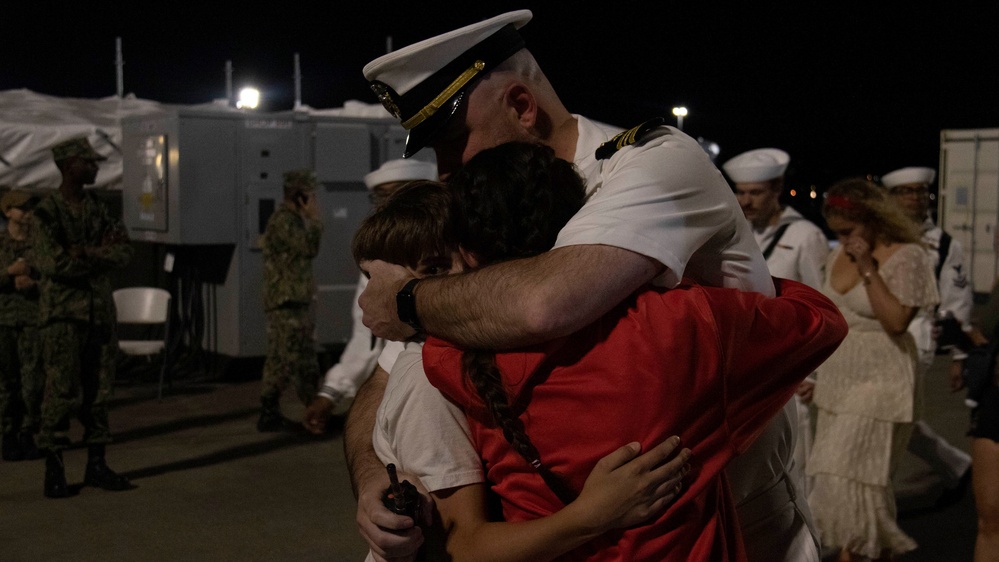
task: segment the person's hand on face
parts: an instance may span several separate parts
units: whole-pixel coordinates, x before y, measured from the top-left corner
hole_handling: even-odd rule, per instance
[[[859,273],[862,275],[876,267],[873,259],[871,246],[862,236],[852,235],[843,244],[844,251],[856,265]]]
[[[297,197],[298,206],[300,212],[304,218],[315,221],[319,219],[319,211],[318,200],[314,193],[310,192],[308,193],[300,193]]]

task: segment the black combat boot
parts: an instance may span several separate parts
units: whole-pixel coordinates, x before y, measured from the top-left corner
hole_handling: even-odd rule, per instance
[[[284,431],[288,425],[280,410],[278,400],[273,398],[261,398],[261,413],[257,425],[258,432],[277,432]]]
[[[24,453],[19,442],[17,434],[12,432],[3,434],[2,439],[2,443],[0,443],[0,457],[5,461],[19,461],[24,459]]]
[[[118,491],[128,490],[133,487],[127,478],[112,471],[107,465],[105,459],[105,449],[104,445],[91,445],[88,449],[88,460],[85,473],[84,481],[84,485],[102,488],[103,490]]]
[[[69,496],[69,492],[66,480],[62,454],[61,452],[48,451],[46,455],[46,462],[44,486],[44,496],[50,498],[64,498]]]
[[[34,460],[42,458],[44,456],[44,452],[37,448],[34,438],[31,432],[27,431],[22,431],[18,437],[19,443],[24,460]]]

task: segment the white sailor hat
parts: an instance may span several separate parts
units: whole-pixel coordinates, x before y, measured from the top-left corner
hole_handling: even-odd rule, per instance
[[[434,181],[438,180],[438,172],[435,164],[418,160],[396,159],[387,161],[377,169],[364,176],[364,182],[368,189],[373,189],[378,185],[390,182],[422,180]]]
[[[431,143],[460,105],[466,91],[477,80],[525,46],[524,39],[517,30],[533,18],[530,9],[510,12],[416,43],[373,60],[363,67],[363,74],[385,108],[398,119],[409,133],[404,157],[408,158]]]
[[[762,182],[780,177],[786,172],[790,159],[788,153],[782,150],[774,148],[762,148],[748,151],[734,157],[724,163],[722,167],[728,176],[736,183]]]
[[[890,188],[901,185],[916,184],[932,184],[936,176],[936,172],[933,168],[923,167],[905,167],[886,174],[882,177],[882,183],[886,188]]]

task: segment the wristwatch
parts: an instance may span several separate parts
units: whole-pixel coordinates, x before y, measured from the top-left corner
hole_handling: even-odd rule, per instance
[[[412,327],[418,332],[422,332],[422,327],[417,316],[414,290],[420,279],[412,279],[404,285],[404,286],[396,295],[398,317],[400,321]]]

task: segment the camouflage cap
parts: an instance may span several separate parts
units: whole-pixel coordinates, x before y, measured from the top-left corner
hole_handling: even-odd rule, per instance
[[[28,205],[32,198],[31,194],[22,190],[11,190],[4,194],[0,199],[0,212],[6,213],[13,208],[22,208]]]
[[[86,160],[91,160],[102,161],[108,159],[94,150],[86,137],[81,137],[75,139],[67,140],[52,147],[53,158],[57,162],[73,157],[79,157]]]
[[[318,187],[318,180],[313,170],[309,169],[288,171],[284,173],[284,188],[286,193],[305,192],[315,191]]]

